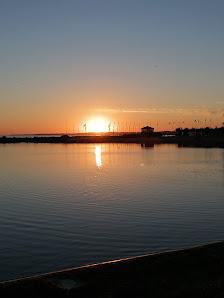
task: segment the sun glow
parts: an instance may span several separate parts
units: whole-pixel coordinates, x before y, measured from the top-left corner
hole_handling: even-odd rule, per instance
[[[101,119],[94,119],[88,122],[87,123],[87,128],[88,132],[96,132],[94,133],[106,132],[107,130],[107,122],[105,120]]]

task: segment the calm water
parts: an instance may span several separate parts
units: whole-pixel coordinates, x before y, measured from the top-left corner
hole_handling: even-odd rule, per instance
[[[100,262],[166,250],[182,248],[224,239],[224,149],[180,148],[174,145],[157,145],[152,148],[143,148],[137,144],[104,144],[100,145],[88,144],[9,144],[0,146],[1,165],[0,174],[0,281]]]

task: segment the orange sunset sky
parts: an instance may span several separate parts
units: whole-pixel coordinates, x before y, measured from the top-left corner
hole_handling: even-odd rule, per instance
[[[17,134],[83,132],[85,123],[88,131],[97,130],[101,124],[103,131],[108,130],[108,126],[111,122],[111,131],[136,125],[135,130],[147,124],[158,130],[170,130],[179,127],[190,127],[221,126],[224,119],[224,93],[223,89],[224,67],[224,41],[223,37],[224,19],[222,14],[224,7],[223,1],[121,1],[12,1],[1,1],[0,17],[1,43],[0,94],[0,135]],[[96,130],[96,121],[99,125]]]

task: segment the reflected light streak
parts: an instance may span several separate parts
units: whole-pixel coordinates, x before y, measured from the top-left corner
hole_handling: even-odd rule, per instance
[[[102,165],[101,158],[101,149],[98,145],[95,149],[96,164],[98,167],[99,169]]]

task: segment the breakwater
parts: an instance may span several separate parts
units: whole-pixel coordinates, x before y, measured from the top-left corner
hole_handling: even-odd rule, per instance
[[[224,287],[224,273],[223,269],[224,261],[224,241],[181,250],[165,252],[109,262],[93,265],[57,272],[1,283],[0,286],[0,296],[5,298],[18,296],[35,298],[54,297],[140,297],[162,298],[167,297],[223,297]]]

